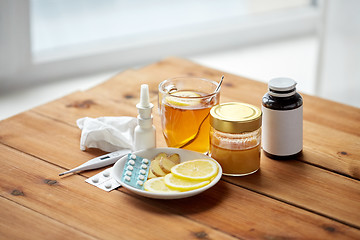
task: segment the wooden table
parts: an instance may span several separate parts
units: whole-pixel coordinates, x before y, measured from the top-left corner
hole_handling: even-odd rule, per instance
[[[137,196],[123,188],[108,193],[86,183],[85,179],[104,169],[97,170],[61,177],[57,175],[103,153],[97,150],[83,152],[79,150],[80,131],[76,125],[76,120],[81,117],[118,116],[137,116],[135,105],[138,101],[141,82],[149,84],[152,103],[156,103],[158,83],[167,78],[177,76],[201,76],[218,81],[223,73],[225,78],[221,93],[221,102],[243,101],[260,107],[262,95],[268,91],[266,84],[201,66],[183,59],[170,58],[136,70],[127,70],[100,85],[86,91],[74,93],[0,122],[1,199],[0,210],[0,239],[296,239],[360,239],[360,109],[303,94],[304,102],[304,153],[302,159],[286,161],[271,160],[262,155],[261,170],[252,175],[244,177],[225,177],[214,187],[197,196],[178,200],[156,200]],[[165,146],[158,114],[154,114],[154,123],[157,129],[157,146]]]

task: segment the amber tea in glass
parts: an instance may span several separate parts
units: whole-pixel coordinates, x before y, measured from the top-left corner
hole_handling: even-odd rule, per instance
[[[209,118],[210,108],[219,103],[219,93],[214,92],[217,86],[217,82],[206,79],[191,77],[179,77],[163,81],[159,86],[159,108],[161,116],[162,126],[163,132],[167,145],[171,147],[181,148],[206,153],[209,149],[209,135],[210,127]]]

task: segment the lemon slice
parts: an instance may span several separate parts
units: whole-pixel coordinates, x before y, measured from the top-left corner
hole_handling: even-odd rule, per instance
[[[172,189],[182,191],[188,191],[200,188],[210,183],[209,179],[205,181],[193,180],[184,179],[176,177],[174,174],[170,173],[169,174],[165,175],[164,179],[165,185]]]
[[[147,180],[144,184],[144,189],[147,191],[152,192],[165,193],[178,192],[178,191],[171,189],[166,186],[164,181],[164,177],[156,177],[158,178],[154,178]]]
[[[191,180],[209,180],[216,176],[218,172],[218,167],[216,163],[212,160],[208,159],[197,159],[195,160],[188,161],[178,164],[171,168],[171,173],[177,177],[179,178]]]
[[[201,95],[195,92],[191,91],[176,91],[178,92],[171,93],[169,97],[168,95],[166,98],[166,102],[172,105],[177,106],[192,106],[197,105],[200,103],[200,99],[196,99],[196,96],[197,97],[201,97]],[[190,97],[190,99],[185,98],[187,97]],[[195,99],[191,99],[191,98],[195,98]]]

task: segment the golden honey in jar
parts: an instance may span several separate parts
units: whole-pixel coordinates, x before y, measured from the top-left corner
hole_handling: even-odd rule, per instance
[[[224,175],[235,176],[245,176],[256,172],[260,167],[261,135],[261,121],[262,113],[260,109],[255,106],[249,104],[237,102],[228,102],[212,107],[210,114],[210,148],[209,152],[212,158],[218,161],[222,168]]]

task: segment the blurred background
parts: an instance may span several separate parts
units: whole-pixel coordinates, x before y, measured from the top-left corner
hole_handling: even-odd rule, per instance
[[[286,76],[295,79],[298,83],[297,89],[304,93],[318,96],[360,108],[360,0],[354,0],[156,0],[0,0],[0,120],[75,91],[89,88],[128,68],[138,68],[170,56],[184,57],[198,63],[224,71],[265,82],[274,77]]]

